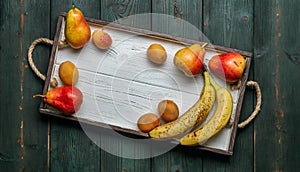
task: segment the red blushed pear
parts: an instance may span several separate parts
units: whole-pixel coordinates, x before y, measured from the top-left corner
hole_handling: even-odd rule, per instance
[[[43,97],[43,101],[53,107],[61,111],[66,115],[72,115],[77,111],[78,111],[83,101],[83,96],[81,91],[77,88],[73,86],[63,86],[49,90],[46,94],[47,95],[35,95],[34,97],[40,96],[38,97]]]
[[[86,21],[82,12],[77,8],[76,8],[74,4],[72,4],[72,8],[68,11],[68,13],[66,17],[65,31],[65,35],[67,43],[73,48],[76,49],[82,48],[90,39],[91,35],[91,32],[90,27]]]
[[[195,76],[201,72],[202,71],[204,58],[205,53],[205,49],[198,44],[193,44],[193,45],[181,49],[177,51],[174,57],[174,62],[175,66],[183,72],[186,76],[191,77]]]
[[[213,56],[208,63],[210,70],[211,71],[220,78],[229,83],[233,83],[239,81],[241,78],[243,74],[246,64],[245,58],[241,55],[237,53],[233,52],[228,52],[230,53],[225,53]]]

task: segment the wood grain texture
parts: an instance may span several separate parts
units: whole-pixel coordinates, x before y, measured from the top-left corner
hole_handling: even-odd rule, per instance
[[[85,120],[90,120],[90,125],[94,122],[107,124],[116,126],[120,128],[129,129],[139,132],[136,123],[140,115],[151,112],[157,113],[157,104],[164,99],[170,99],[177,103],[182,114],[198,100],[203,84],[203,78],[199,76],[192,78],[187,77],[173,65],[172,56],[178,49],[183,48],[182,44],[171,41],[155,39],[151,37],[143,36],[139,36],[138,32],[132,33],[125,30],[119,30],[119,27],[99,26],[91,26],[91,32],[97,29],[102,29],[114,37],[114,41],[112,45],[112,49],[105,51],[100,50],[90,41],[80,50],[74,50],[70,48],[61,49],[52,55],[51,59],[55,64],[52,63],[48,66],[53,69],[51,77],[59,78],[58,73],[58,69],[60,64],[65,61],[72,61],[77,67],[80,74],[80,79],[76,86],[83,92],[84,99],[80,109],[75,116]],[[159,68],[148,60],[145,53],[148,46],[152,42],[158,42],[166,46],[171,56],[167,60],[164,65]],[[232,152],[229,148],[231,138],[232,128],[226,128],[216,137],[205,144],[206,147],[215,148],[225,151]],[[240,90],[231,90],[234,104],[232,117],[236,117],[236,106],[240,95]],[[64,40],[64,29],[65,25],[64,20],[60,21],[61,28],[56,32],[61,33],[60,39]],[[207,50],[204,59],[206,62],[217,53]],[[214,79],[224,87],[229,86],[218,78]],[[246,74],[243,84],[244,86],[247,79]],[[209,119],[213,112],[213,109],[207,118]],[[128,31],[133,28],[127,27]],[[113,48],[114,53],[110,52]],[[248,73],[249,67],[245,73]],[[59,81],[59,87],[62,83]],[[148,32],[152,35],[155,34]]]
[[[292,171],[296,169],[300,169],[300,164],[297,162],[300,158],[300,151],[298,147],[300,140],[299,136],[300,132],[297,127],[299,126],[300,119],[299,112],[297,109],[299,102],[297,95],[300,95],[300,91],[298,88],[300,87],[299,76],[300,69],[299,65],[300,61],[300,42],[298,38],[300,37],[300,33],[298,29],[296,29],[300,27],[300,14],[299,12],[300,8],[299,1],[294,0],[287,3],[281,3],[281,12],[282,18],[280,18],[281,22],[282,32],[280,29],[278,34],[280,45],[281,43],[279,50],[282,50],[283,52],[279,62],[279,74],[280,80],[279,78],[280,91],[279,96],[281,100],[279,104],[283,110],[283,121],[278,120],[277,127],[279,133],[283,136],[282,142],[278,142],[282,145],[283,154],[281,159],[283,161],[281,165],[285,171]],[[284,136],[286,131],[288,133]]]
[[[83,132],[81,127],[78,123],[66,121],[66,120],[62,121],[60,120],[52,119],[51,122],[51,171],[98,171],[101,162],[99,161],[100,157],[100,150],[98,146],[93,143],[87,135]]]
[[[49,155],[48,157],[49,149],[48,140],[49,124],[47,118],[42,118],[36,109],[34,111],[32,107],[36,107],[36,103],[40,100],[33,100],[32,95],[41,93],[43,81],[37,80],[31,69],[28,67],[27,60],[27,54],[28,48],[33,40],[41,36],[50,37],[50,1],[31,1],[31,3],[24,3],[24,38],[23,47],[24,73],[24,83],[23,87],[24,97],[24,103],[23,107],[24,119],[23,123],[24,127],[24,138],[25,154],[24,161],[25,159],[24,170],[27,171],[46,171],[50,167],[49,160]],[[46,71],[46,66],[48,65],[44,63],[49,61],[48,57],[49,55],[49,47],[38,46],[36,51],[33,56],[35,60],[35,64],[40,68],[42,72]],[[44,19],[41,18],[37,19],[36,16],[43,16],[43,15],[48,17]],[[37,28],[36,23],[41,24],[41,27]],[[34,84],[36,87],[31,86]],[[22,83],[22,78],[20,80]],[[31,159],[36,159],[34,161]]]
[[[162,172],[166,171],[170,171],[174,172],[181,171],[194,172],[203,171],[203,155],[202,157],[203,152],[199,151],[191,150],[184,148],[175,148],[170,151],[160,156],[154,157],[152,166],[153,172],[158,172],[162,171]]]
[[[40,8],[38,6],[49,7],[49,2],[45,1],[44,2],[32,1],[33,4],[29,4],[22,1],[2,1],[1,4],[1,61],[1,84],[0,88],[1,92],[1,96],[6,98],[1,100],[0,111],[1,125],[1,140],[0,147],[1,161],[0,169],[4,171],[45,171],[49,168],[48,163],[47,131],[48,127],[48,123],[46,119],[42,119],[35,108],[39,100],[33,100],[32,95],[40,92],[43,83],[34,76],[32,71],[28,68],[27,59],[27,48],[36,37],[43,35],[49,37],[49,19],[37,19],[34,17],[44,15],[49,16],[49,8]],[[46,48],[41,48],[34,53],[34,57],[38,57],[35,61],[37,65],[46,66],[45,59],[41,57],[50,55]],[[38,28],[35,28],[37,21],[42,25]]]
[[[204,3],[203,9],[204,17],[203,15],[204,32],[211,42],[224,46],[233,47],[244,50],[253,50],[253,1],[243,0],[231,0],[221,3],[215,0],[205,0]],[[254,171],[253,162],[253,158],[248,158],[253,156],[253,124],[250,125],[242,129],[238,129],[233,156],[224,161],[223,158],[217,155],[209,155],[203,159],[203,171],[221,171],[225,169],[229,171]],[[253,91],[247,87],[241,114],[241,121],[247,118],[249,114],[253,111]],[[249,80],[253,79],[251,72]]]
[[[254,122],[245,128],[238,130],[233,156],[229,158],[213,154],[177,148],[155,158],[139,160],[121,158],[102,150],[88,138],[78,123],[62,121],[51,117],[49,126],[48,119],[42,116],[37,112],[40,100],[31,98],[32,95],[42,91],[43,82],[28,68],[26,60],[27,47],[35,39],[41,37],[54,38],[58,14],[70,8],[72,1],[67,0],[35,1],[17,1],[1,0],[0,5],[0,93],[1,97],[0,110],[0,171],[7,171],[138,171],[297,171],[300,167],[298,162],[300,154],[298,146],[300,142],[298,137],[299,133],[297,127],[300,121],[298,112],[299,94],[299,36],[300,19],[299,12],[300,2],[296,0],[283,1],[235,0],[224,1],[208,0],[197,1],[193,0],[146,0],[108,0],[74,1],[87,17],[100,18],[110,21],[114,21],[114,16],[128,23],[135,24],[134,20],[126,20],[126,16],[139,13],[150,12],[168,14],[174,18],[183,18],[204,32],[212,43],[250,51],[254,49],[255,57],[252,64],[250,78],[260,83],[263,95],[263,103],[261,112]],[[100,137],[100,141],[107,143],[119,151],[143,151],[140,146],[130,150],[130,142],[121,141],[103,132]],[[49,46],[37,46],[33,56],[36,64],[42,72],[46,72],[49,54]],[[241,119],[245,119],[248,113],[252,111],[254,102],[254,93],[248,87],[242,110]],[[177,34],[174,26],[162,27],[163,23],[153,23],[147,19],[143,24],[133,25],[138,26],[142,25],[157,31]],[[47,150],[48,131],[50,131],[50,143],[52,150]],[[99,132],[95,130],[94,137],[98,138]],[[178,32],[182,35],[189,36],[188,33]]]
[[[0,109],[0,138],[1,136],[0,145],[0,168],[7,171],[12,170],[17,171],[23,168],[23,162],[20,157],[21,149],[21,145],[18,141],[21,137],[21,130],[20,128],[23,114],[19,108],[22,94],[20,88],[22,87],[20,82],[22,61],[22,50],[20,49],[22,46],[22,34],[23,30],[21,30],[20,25],[13,24],[16,22],[20,23],[21,19],[20,14],[21,9],[21,5],[17,2],[5,1],[0,1],[1,13],[0,18],[1,28],[1,32],[0,32],[2,40],[7,40],[7,42],[1,41],[0,45],[1,47],[1,56],[0,60],[1,64],[0,73],[1,81],[0,88],[0,92],[1,96],[6,96],[5,100],[1,100]],[[6,32],[8,29],[13,31],[11,32]],[[13,75],[11,71],[15,71]]]
[[[240,1],[234,0],[227,1],[223,3],[219,3],[218,1],[214,1],[205,0],[204,2],[203,11],[204,15],[203,20],[203,29],[204,33],[208,36],[212,43],[218,45],[222,45],[228,47],[235,47],[242,50],[247,50],[251,51],[253,47],[252,48],[253,38],[253,1],[248,0],[244,0]]]
[[[192,0],[188,1],[180,0],[152,0],[152,13],[154,13],[152,19],[152,30],[155,31],[169,34],[175,36],[192,39],[205,42],[207,41],[203,36],[201,32],[202,30],[202,1]]]
[[[300,119],[298,109],[297,111],[299,90],[299,67],[298,63],[300,43],[298,39],[300,35],[299,31],[294,30],[299,26],[299,1],[289,1],[284,3],[280,1],[264,1],[265,8],[261,8],[262,2],[256,2],[255,9],[257,16],[266,16],[255,19],[256,26],[255,29],[255,51],[256,55],[254,72],[256,80],[262,83],[262,89],[264,93],[264,102],[260,118],[255,123],[255,132],[256,136],[255,145],[255,164],[257,171],[292,171],[300,168],[298,161],[299,157],[299,150],[297,146],[300,142],[298,128]]]
[[[165,14],[168,16],[160,17],[154,16],[152,20],[152,30],[176,36],[187,37],[198,40],[205,41],[197,36],[193,35],[188,35],[187,32],[193,33],[199,33],[201,36],[202,20],[202,8],[196,8],[201,5],[203,1],[179,1],[169,0],[165,1],[161,0],[153,0],[152,3],[153,10],[151,12],[161,14]],[[157,172],[164,171],[202,171],[202,156],[199,156],[199,154],[189,154],[190,152],[186,152],[176,148],[157,157],[153,157],[152,167],[153,171]],[[185,25],[186,29],[183,29]],[[197,14],[197,17],[194,16]]]
[[[151,13],[151,0],[113,0],[115,1],[107,0],[102,0],[101,3],[102,10],[101,11],[101,17],[100,19],[111,22],[114,22],[139,28],[149,29],[151,26],[151,15],[148,14]]]
[[[151,26],[151,19],[148,15],[144,15],[144,13],[151,13],[151,0],[124,0],[126,1],[118,0],[113,1],[109,0],[102,0],[101,3],[101,19],[107,21],[111,21],[122,24],[136,27],[140,28],[149,29]],[[146,170],[150,168],[151,163],[150,159],[140,160],[130,159],[126,158],[122,158],[119,156],[113,155],[105,151],[101,151],[101,171],[142,171]],[[102,134],[100,138],[105,145],[111,145],[116,150],[112,151],[122,153],[122,151],[139,152],[143,147],[135,144],[135,142],[123,140],[117,137],[112,137],[108,134]],[[139,13],[141,15],[134,16]],[[131,147],[135,145],[134,148]]]
[[[78,123],[72,122],[63,121],[61,122],[55,119],[50,120],[51,125],[50,132],[51,136],[50,141],[51,148],[50,157],[51,167],[51,171],[97,171],[100,167],[100,161],[99,161],[101,152],[100,148],[92,142],[82,129]],[[51,3],[51,22],[50,20],[51,28],[51,37],[53,40],[56,31],[57,19],[61,12],[67,12],[71,7],[71,1],[52,0]],[[81,10],[86,17],[90,17],[99,18],[100,14],[100,1],[73,1],[76,6]]]

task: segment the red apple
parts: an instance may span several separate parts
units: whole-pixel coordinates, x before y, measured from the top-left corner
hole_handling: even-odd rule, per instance
[[[219,77],[227,82],[232,83],[237,82],[242,77],[246,64],[245,58],[241,55],[237,53],[233,52],[228,52],[230,53],[226,53],[213,56],[209,61],[208,64],[210,71]]]
[[[177,51],[174,57],[174,62],[175,66],[183,72],[187,76],[192,77],[198,74],[202,71],[204,58],[205,53],[205,49],[203,48],[198,44],[193,44],[193,45],[181,49]]]

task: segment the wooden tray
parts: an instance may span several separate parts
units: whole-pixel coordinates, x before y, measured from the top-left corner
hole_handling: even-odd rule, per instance
[[[57,28],[47,73],[47,77],[44,88],[43,95],[50,89],[49,84],[51,77],[59,78],[57,70],[60,63],[67,60],[71,61],[79,68],[79,81],[76,86],[83,92],[84,98],[82,106],[75,116],[69,117],[64,116],[59,112],[42,102],[40,106],[40,112],[52,116],[81,122],[102,128],[110,128],[117,131],[136,135],[142,137],[149,137],[148,134],[140,132],[136,125],[137,119],[143,114],[149,112],[157,113],[157,104],[164,99],[170,99],[176,102],[179,107],[181,114],[189,108],[199,97],[203,84],[203,77],[200,75],[194,78],[188,78],[173,65],[173,57],[176,51],[185,46],[195,43],[203,44],[203,42],[176,37],[169,35],[108,22],[89,18],[86,18],[91,27],[91,31],[98,29],[103,29],[110,34],[113,40],[112,49],[107,51],[102,51],[95,47],[91,40],[81,50],[74,50],[69,47],[58,50],[58,45],[59,41],[64,40],[64,29],[66,13],[62,13],[58,19]],[[234,102],[234,107],[232,116],[234,120],[233,125],[224,129],[217,135],[202,146],[195,147],[195,149],[207,150],[218,153],[228,155],[232,155],[237,128],[247,79],[252,55],[251,53],[234,49],[209,44],[206,48],[205,63],[214,55],[223,52],[237,52],[241,54],[246,58],[247,66],[242,78],[242,84],[239,90],[231,91]],[[151,43],[160,43],[165,46],[168,53],[168,57],[166,63],[161,66],[155,65],[146,58],[146,50]],[[229,88],[224,81],[214,77],[219,84]],[[214,109],[207,118],[209,119]]]

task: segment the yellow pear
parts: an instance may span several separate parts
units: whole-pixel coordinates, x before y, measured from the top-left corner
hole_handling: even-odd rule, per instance
[[[67,42],[72,48],[77,49],[81,48],[89,41],[91,36],[91,32],[90,27],[86,21],[82,12],[77,8],[76,8],[74,4],[72,4],[72,9],[69,10],[66,18],[65,33],[65,37]]]

